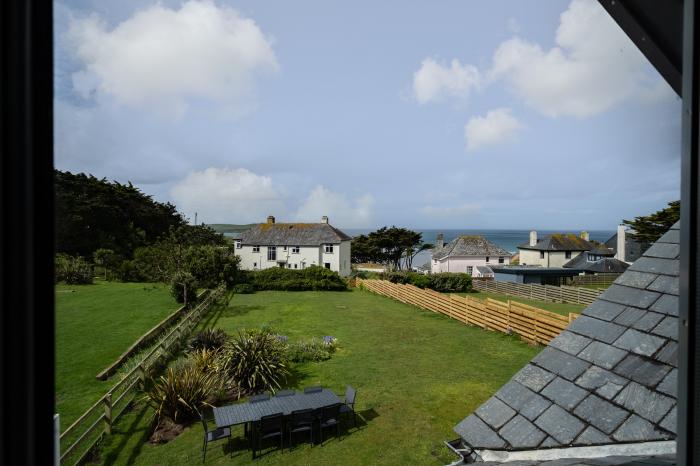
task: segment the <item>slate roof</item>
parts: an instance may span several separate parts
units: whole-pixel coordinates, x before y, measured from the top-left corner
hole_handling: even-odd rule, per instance
[[[351,237],[327,223],[265,223],[255,225],[242,233],[241,238],[242,245],[299,246],[319,246],[323,244],[336,244],[342,241],[350,241]]]
[[[519,245],[518,249],[553,251],[585,251],[597,249],[597,245],[573,234],[562,234],[556,233],[547,236],[538,241],[534,246],[530,246],[529,242]]]
[[[647,243],[639,242],[632,238],[629,232],[625,236],[625,256],[624,260],[627,262],[633,262],[637,260],[650,245]],[[615,255],[617,252],[617,232],[611,237],[604,243]]]
[[[508,462],[507,466],[675,466],[677,463],[675,455],[658,455],[654,456],[612,456],[597,458],[578,458],[538,461],[528,461],[530,460]],[[477,463],[481,466],[489,466],[502,463],[489,462]]]
[[[614,258],[610,257],[605,257],[595,261],[588,261],[589,251],[585,251],[563,265],[563,267],[592,272],[601,273],[623,273],[630,265]]]
[[[564,331],[486,402],[454,428],[466,443],[477,449],[509,450],[569,446],[581,446],[628,442],[667,440],[675,438],[677,377],[678,323],[679,227],[678,222],[652,246]]]
[[[493,270],[490,267],[486,266],[476,266],[477,271],[483,275],[488,275],[493,274]]]
[[[510,253],[482,236],[478,235],[464,235],[454,239],[443,247],[439,249],[434,249],[432,256],[433,260],[438,260],[453,256],[470,256],[511,257]]]

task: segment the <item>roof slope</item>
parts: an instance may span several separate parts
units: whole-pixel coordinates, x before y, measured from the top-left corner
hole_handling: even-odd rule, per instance
[[[678,324],[679,227],[677,223],[637,261],[596,301],[583,311],[579,317],[491,398],[455,427],[455,431],[471,446],[478,449],[536,449],[557,446],[576,446],[675,439],[676,415]]]
[[[550,251],[585,251],[597,249],[597,245],[573,234],[564,234],[556,233],[547,236],[540,240],[532,247],[528,242],[518,246],[519,249],[539,250]]]
[[[243,245],[268,245],[273,246],[277,245],[288,246],[318,246],[322,244],[335,243],[351,240],[351,237],[327,223],[265,223],[258,224],[243,232],[241,236],[241,241]]]
[[[628,264],[611,257],[604,257],[595,261],[589,261],[588,258],[589,251],[585,251],[563,265],[563,267],[592,272],[603,273],[623,273],[629,266]]]
[[[482,236],[478,235],[464,235],[454,239],[442,248],[434,250],[432,256],[433,260],[439,260],[451,256],[506,256],[510,257],[510,253]]]

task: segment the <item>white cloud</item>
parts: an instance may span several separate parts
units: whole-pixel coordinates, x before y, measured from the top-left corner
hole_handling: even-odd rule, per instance
[[[197,211],[199,221],[206,223],[245,223],[262,222],[269,215],[280,215],[284,208],[281,196],[270,177],[258,175],[246,169],[208,168],[204,170],[192,172],[171,189],[171,196],[177,208],[192,220],[194,215]]]
[[[189,101],[204,99],[219,102],[228,112],[242,113],[252,106],[255,76],[277,70],[278,66],[271,44],[254,21],[227,7],[218,7],[213,2],[191,0],[183,4],[179,11],[157,4],[138,12],[109,31],[105,22],[95,15],[82,19],[72,19],[67,37],[84,68],[73,74],[73,88],[83,98],[110,96],[122,103],[147,108],[179,116],[186,111]]]
[[[512,142],[516,139],[518,131],[522,128],[521,124],[516,118],[511,115],[510,109],[506,108],[499,108],[488,112],[484,117],[472,117],[465,126],[465,135],[467,142],[467,151],[474,151],[486,147],[504,143]]]
[[[431,205],[420,208],[421,213],[427,216],[441,218],[450,218],[454,220],[457,217],[462,217],[479,213],[481,208],[478,204],[470,203],[459,204],[461,205],[449,206],[437,206]]]
[[[547,116],[553,117],[568,115],[582,118],[597,114],[653,85],[659,78],[651,79],[650,68],[642,54],[614,21],[597,2],[590,0],[573,0],[561,17],[555,40],[557,46],[545,51],[540,45],[517,37],[502,43],[495,52],[489,77],[493,79],[505,79],[517,95],[528,104]]]
[[[481,79],[479,71],[476,67],[468,64],[463,65],[454,58],[449,66],[444,66],[429,58],[423,60],[419,70],[414,73],[413,85],[414,95],[417,101],[421,104],[432,102],[438,102],[448,97],[465,98],[475,89],[479,87]]]
[[[342,194],[332,191],[321,185],[317,185],[303,202],[293,217],[299,221],[318,222],[324,215],[329,217],[330,223],[337,226],[358,228],[370,226],[372,221],[374,200],[372,196],[368,194],[362,196],[352,201]]]

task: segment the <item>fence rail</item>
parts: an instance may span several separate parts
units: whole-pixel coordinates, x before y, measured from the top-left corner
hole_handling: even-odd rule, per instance
[[[496,281],[473,281],[473,286],[475,290],[516,296],[544,301],[557,302],[563,302],[588,305],[597,300],[603,291],[578,287],[566,286],[557,286],[533,284],[523,284],[510,282]]]
[[[199,322],[201,318],[226,292],[223,286],[211,292],[207,291],[201,296],[203,300],[189,312],[184,315],[143,358],[138,365],[130,371],[66,429],[60,435],[60,464],[76,464],[80,463],[104,434],[110,434],[114,423],[133,399],[137,391],[143,384],[147,375],[183,340]]]
[[[609,286],[622,274],[618,273],[600,273],[593,275],[582,275],[571,277],[567,279],[567,284],[576,286],[581,285],[592,285]]]
[[[412,285],[395,284],[385,280],[365,279],[358,278],[355,284],[372,292],[393,298],[402,302],[445,315],[466,324],[507,333],[517,333],[523,340],[533,343],[547,344],[563,330],[579,315],[573,313],[566,316],[512,301],[503,302],[488,298],[483,301],[474,298],[443,294],[432,290],[419,288]]]

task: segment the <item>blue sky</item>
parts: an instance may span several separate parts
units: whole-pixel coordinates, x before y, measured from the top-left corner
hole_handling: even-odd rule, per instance
[[[174,202],[185,215],[209,223],[244,223],[262,221],[270,213],[284,220],[318,221],[325,214],[339,227],[371,227],[394,224],[415,228],[613,229],[620,220],[655,211],[679,196],[680,158],[680,101],[595,1],[453,1],[435,2],[216,1],[56,1],[56,62],[55,67],[56,167],[135,184],[159,200]]]

